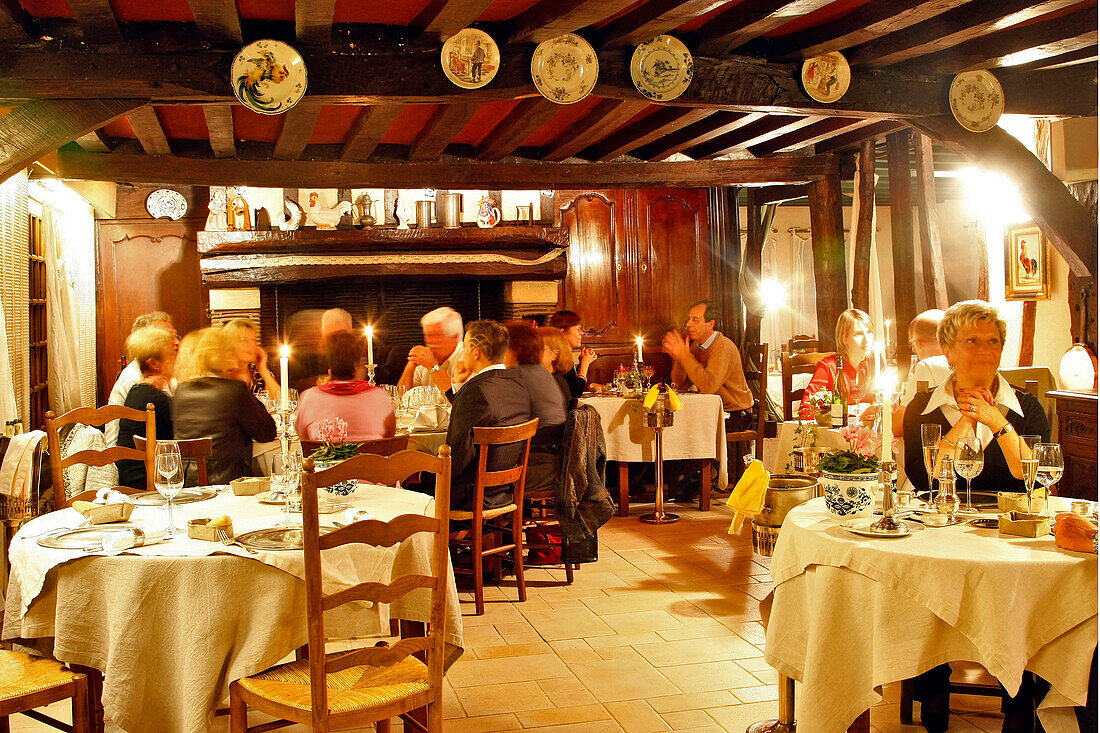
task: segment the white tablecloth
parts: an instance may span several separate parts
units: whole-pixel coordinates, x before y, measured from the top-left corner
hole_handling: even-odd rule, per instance
[[[777,424],[776,447],[773,455],[769,450],[766,466],[773,474],[791,473],[794,468],[794,448],[804,445],[815,445],[822,448],[845,450],[848,446],[839,429],[827,428],[810,422],[806,423],[806,431],[813,430],[815,438],[811,438],[807,431],[804,436],[796,434],[800,421],[788,421]],[[908,483],[904,471],[905,458],[903,438],[896,438],[894,455],[897,466],[897,486],[902,490]]]
[[[228,696],[228,682],[274,665],[306,641],[303,556],[301,552],[264,552],[252,556],[241,548],[180,537],[114,557],[43,548],[32,537],[53,527],[78,525],[82,518],[74,509],[64,509],[28,522],[14,538],[9,552],[13,568],[7,592],[3,639],[18,639],[55,655],[60,661],[94,667],[105,673],[103,699],[107,715],[127,731],[206,731],[212,724],[215,705]],[[431,536],[419,534],[391,549],[352,545],[326,552],[324,563],[326,592],[369,580],[388,582],[392,576],[430,572]],[[429,592],[423,588],[386,608],[355,604],[326,613],[326,633],[330,639],[353,639],[388,633],[389,616],[420,622],[429,621]],[[176,523],[184,527],[188,518],[230,515],[236,534],[276,525],[282,508],[225,492],[213,499],[176,507]],[[434,500],[424,494],[361,484],[351,503],[385,521],[404,513],[434,513]],[[447,628],[448,660],[453,661],[462,650],[462,621],[452,573],[448,566]],[[137,506],[130,521],[149,527],[164,526],[166,509]]]
[[[1084,705],[1092,657],[1097,644],[1097,556],[1060,550],[1051,537],[1024,539],[966,525],[924,530],[902,539],[862,538],[846,531],[826,515],[822,498],[793,509],[784,522],[770,569],[776,585],[767,632],[766,660],[782,674],[802,682],[797,715],[799,727],[821,733],[842,732],[859,714],[880,700],[873,687],[908,678],[951,660],[968,660],[980,663],[1015,695],[1025,668],[1043,677],[1053,687],[1040,706],[1040,717],[1048,733],[1078,731],[1071,705]]]
[[[724,414],[721,398],[717,395],[701,394],[680,394],[684,408],[674,413],[673,426],[662,431],[663,460],[702,459],[718,459],[718,486],[722,489],[728,487]],[[599,412],[606,443],[608,460],[627,462],[653,462],[655,455],[653,430],[642,426],[642,416],[644,409],[640,399],[616,397],[585,397],[578,403],[591,405]]]

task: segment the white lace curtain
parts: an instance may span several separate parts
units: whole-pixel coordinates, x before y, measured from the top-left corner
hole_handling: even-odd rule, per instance
[[[49,367],[48,381],[51,409],[59,415],[81,405],[80,378],[77,355],[77,324],[74,313],[75,285],[67,272],[61,242],[70,237],[87,237],[86,231],[92,231],[91,210],[87,210],[87,222],[82,214],[86,212],[59,214],[52,206],[44,205],[42,218],[44,247],[46,260],[47,310],[47,347]]]

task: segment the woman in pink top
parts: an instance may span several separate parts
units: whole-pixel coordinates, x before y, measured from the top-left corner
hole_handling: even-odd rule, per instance
[[[374,440],[393,436],[397,427],[392,403],[385,391],[362,380],[353,379],[362,351],[362,342],[357,334],[346,330],[328,334],[322,344],[327,356],[330,381],[301,393],[295,425],[299,437],[304,440],[318,441],[317,428],[322,421],[336,416],[348,423],[347,441]]]

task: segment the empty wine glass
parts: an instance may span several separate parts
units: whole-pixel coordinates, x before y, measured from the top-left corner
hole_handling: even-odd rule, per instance
[[[184,477],[181,458],[178,445],[175,441],[158,441],[156,445],[155,458],[155,470],[154,485],[157,491],[165,498],[168,511],[168,523],[165,531],[165,535],[175,535],[178,531],[174,524],[173,505],[173,500],[183,487]]]
[[[984,467],[984,456],[982,443],[974,434],[959,439],[957,444],[958,450],[954,462],[955,472],[966,481],[966,501],[963,510],[970,512],[976,511],[971,500],[971,480],[980,474]]]
[[[288,409],[291,414],[295,413],[298,407],[299,401],[299,393],[297,389],[290,388],[287,390],[288,394]]]
[[[268,390],[264,389],[256,391],[256,398],[265,408],[269,413],[272,412],[272,404]]]
[[[1020,458],[1027,498],[1028,508],[1028,513],[1032,514],[1032,503],[1034,487],[1039,464],[1037,450],[1041,436],[1035,435],[1021,435],[1020,440]]]
[[[922,454],[928,479],[929,498],[933,489],[933,479],[935,475],[936,461],[938,453],[938,446],[942,433],[942,427],[938,424],[927,423],[921,425],[921,434]]]
[[[1040,443],[1037,448],[1038,466],[1035,479],[1046,488],[1048,513],[1050,505],[1049,498],[1052,494],[1052,488],[1061,478],[1064,467],[1061,448],[1059,444],[1049,443]]]
[[[297,527],[298,523],[292,519],[292,513],[301,511],[300,479],[303,462],[303,458],[299,444],[291,444],[284,458],[277,459],[280,470],[272,475],[272,486],[284,496],[284,519],[277,526],[283,528],[290,528]]]

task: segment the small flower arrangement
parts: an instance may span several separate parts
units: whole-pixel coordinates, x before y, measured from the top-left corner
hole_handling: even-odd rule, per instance
[[[834,451],[827,454],[820,459],[817,467],[819,471],[837,474],[876,474],[879,470],[879,460],[873,456],[865,456],[850,450]]]
[[[809,397],[809,402],[813,407],[815,413],[829,412],[833,404],[840,402],[838,395],[834,395],[833,391],[829,390],[822,390],[815,393]]]
[[[841,430],[841,436],[845,439],[851,451],[865,457],[873,457],[875,453],[876,443],[876,437],[871,429],[860,423],[853,422]]]
[[[308,456],[316,462],[345,460],[355,455],[362,444],[354,442],[345,442],[348,431],[348,425],[346,421],[338,417],[333,417],[320,422],[317,429],[317,438],[324,444]]]

